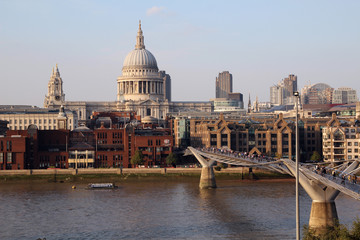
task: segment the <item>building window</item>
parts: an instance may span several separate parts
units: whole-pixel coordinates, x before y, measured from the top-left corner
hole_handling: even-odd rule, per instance
[[[25,118],[24,120],[24,124],[27,124],[27,120]]]
[[[12,142],[11,141],[7,141],[7,151],[12,151]]]
[[[15,118],[14,123],[15,124],[17,124],[17,120]]]
[[[46,124],[46,119],[44,119],[44,124]]]
[[[35,124],[37,124],[37,120],[35,118],[34,123]]]
[[[0,154],[0,163],[3,163],[4,161],[4,154],[2,151]]]
[[[42,122],[40,118],[39,120],[39,124],[43,123]]]
[[[348,142],[348,146],[352,146],[352,143],[350,142]]]
[[[354,142],[354,146],[358,146],[358,142]]]
[[[22,120],[20,118],[19,123],[22,124]]]
[[[7,163],[12,163],[12,153],[10,152],[8,153],[7,154]]]

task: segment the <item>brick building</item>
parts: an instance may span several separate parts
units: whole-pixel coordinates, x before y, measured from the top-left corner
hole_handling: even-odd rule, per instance
[[[159,129],[144,129],[141,125],[133,126],[129,124],[122,128],[106,128],[103,126],[93,130],[83,126],[71,131],[65,129],[59,130],[38,130],[36,126],[32,125],[26,130],[8,130],[6,136],[0,136],[0,169],[35,169],[58,168],[107,168],[132,167],[130,160],[136,150],[142,150],[144,157],[144,166],[166,166],[166,158],[172,150],[173,146],[173,138],[169,129],[157,128]]]

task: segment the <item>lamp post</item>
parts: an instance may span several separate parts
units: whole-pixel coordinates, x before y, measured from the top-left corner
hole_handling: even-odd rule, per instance
[[[298,152],[299,144],[299,140],[298,135],[299,137],[298,118],[298,108],[299,92],[295,91],[297,92],[293,92],[293,94],[295,97],[296,118],[296,124],[295,122],[296,130],[296,144],[295,148],[296,154],[296,176],[295,174],[296,180],[296,239],[299,240],[300,240],[300,223],[299,204],[299,155],[298,157],[299,150]]]

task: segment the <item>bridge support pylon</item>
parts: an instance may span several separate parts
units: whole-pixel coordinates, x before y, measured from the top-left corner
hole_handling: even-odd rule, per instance
[[[309,227],[315,230],[317,234],[318,233],[321,233],[325,231],[327,226],[334,226],[335,222],[339,219],[338,218],[336,207],[334,200],[320,202],[313,200],[312,203],[310,216],[309,223]]]
[[[200,163],[202,167],[201,175],[200,179],[200,183],[199,185],[200,189],[204,189],[215,188],[217,187],[216,184],[214,171],[212,166],[216,162],[213,160],[208,160],[204,158],[195,151],[190,147],[188,148]]]
[[[338,217],[335,202],[336,197],[338,196],[339,192],[338,190],[331,187],[323,184],[319,181],[310,179],[303,173],[299,171],[299,181],[301,185],[307,193],[312,199],[312,203],[309,221],[309,228],[314,229],[316,234],[321,234],[325,232],[327,226],[333,226],[338,221]],[[288,160],[292,162],[284,161],[288,168],[292,173],[295,177],[295,164],[290,160]]]

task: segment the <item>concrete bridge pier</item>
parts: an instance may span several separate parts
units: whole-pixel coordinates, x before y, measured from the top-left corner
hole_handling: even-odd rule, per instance
[[[215,162],[215,161],[210,159],[210,160],[205,159],[195,151],[194,152],[192,148],[189,148],[192,153],[200,163],[202,167],[202,168],[199,187],[202,189],[216,188],[215,173],[214,175],[213,165]]]
[[[339,191],[335,189],[328,186],[323,186],[319,183],[315,184],[314,182],[309,182],[312,183],[312,193],[309,193],[309,187],[304,187],[307,183],[301,183],[301,176],[300,181],[301,184],[313,200],[312,203],[310,218],[309,223],[309,227],[313,228],[320,233],[326,229],[326,226],[333,226],[338,219],[338,217],[335,203],[335,199],[338,195]],[[341,176],[351,173],[357,169],[359,165],[359,161],[355,161],[348,166],[344,166],[345,169],[342,171]]]
[[[320,182],[307,177],[301,172],[299,172],[299,181],[301,185],[310,197],[311,197],[312,201],[311,211],[309,221],[309,228],[314,229],[316,234],[324,233],[327,226],[333,226],[338,221],[338,217],[335,202],[335,200],[339,193],[339,191],[329,186],[324,185]],[[295,177],[295,167],[292,163],[291,165],[284,162]]]
[[[327,226],[334,226],[335,222],[338,220],[338,217],[335,203],[332,199],[331,201],[319,202],[313,199],[312,203],[310,217],[309,222],[309,226],[310,228],[315,230],[316,233],[323,233],[326,229]]]

